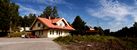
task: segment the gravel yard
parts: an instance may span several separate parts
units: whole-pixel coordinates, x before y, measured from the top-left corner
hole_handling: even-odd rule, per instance
[[[61,46],[60,46],[56,43],[52,41],[54,39],[50,38],[0,38],[0,50],[61,50]]]

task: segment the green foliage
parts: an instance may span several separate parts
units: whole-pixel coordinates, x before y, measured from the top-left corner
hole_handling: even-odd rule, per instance
[[[19,6],[14,3],[10,2],[10,0],[0,0],[0,24],[1,22],[0,26],[0,30],[4,31],[2,32],[7,32],[9,29],[11,25],[11,29],[12,29],[17,26],[18,26],[17,22],[18,24],[19,12],[18,13]]]
[[[24,27],[30,27],[33,22],[36,18],[36,15],[34,14],[29,14],[27,17],[25,14],[24,18],[21,18],[21,26]]]
[[[106,29],[102,32],[104,32],[104,35],[109,36],[110,34],[110,29]]]
[[[52,7],[50,6],[48,6],[44,9],[43,14],[42,13],[40,17],[46,17],[47,18],[51,15],[52,11]]]
[[[43,17],[47,18],[51,17],[52,18],[58,18],[58,12],[56,7],[54,5],[53,9],[52,6],[48,6],[44,9],[43,14],[40,15],[40,17]]]
[[[72,34],[73,36],[73,34],[76,35],[85,35],[86,31],[88,28],[85,24],[87,24],[79,17],[81,16],[76,16],[76,17],[73,22],[72,25],[72,27],[76,30],[71,32]]]
[[[83,46],[84,44],[84,47],[88,47],[86,46],[90,44],[93,45],[91,47],[99,48],[98,47],[100,48],[100,47],[104,46],[103,47],[102,49],[107,48],[104,50],[113,48],[114,48],[114,50],[120,49],[121,50],[121,49],[124,50],[128,50],[126,49],[130,50],[133,49],[131,50],[136,50],[137,48],[137,39],[135,38],[118,38],[110,36],[102,36],[94,35],[91,35],[87,36],[71,36],[59,37],[55,39],[54,40],[54,41],[60,43],[58,44],[67,45],[74,45]],[[99,45],[100,45],[102,46],[98,46]],[[74,46],[73,48],[75,48]]]
[[[21,37],[22,33],[20,32],[11,32],[13,33],[9,33],[8,36],[11,37]]]
[[[73,22],[72,24],[73,28],[77,29],[75,30],[82,29],[85,25],[86,23],[79,17],[81,16],[76,16],[76,17]]]
[[[94,28],[97,32],[97,34],[101,35],[105,35],[104,34],[103,30],[104,31],[101,27],[94,27]]]
[[[91,35],[89,36],[71,36],[59,37],[55,39],[54,40],[54,41],[65,44],[77,43],[86,42],[109,42],[111,40],[119,40],[117,38],[110,36],[103,36],[93,35],[95,36]]]
[[[110,34],[113,36],[120,37],[124,37],[128,38],[129,37],[136,38],[137,36],[137,22],[135,22],[132,27],[128,28],[129,27],[125,27],[120,30],[117,31],[113,33]]]
[[[57,9],[58,8],[54,6],[52,12],[51,16],[55,18],[58,17],[59,17]]]

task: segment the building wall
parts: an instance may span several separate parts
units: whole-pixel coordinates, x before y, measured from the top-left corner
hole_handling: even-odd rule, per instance
[[[69,31],[59,30],[43,30],[39,31],[35,31],[35,35],[40,38],[55,38],[61,36],[66,36],[70,34]]]
[[[46,38],[47,36],[48,30],[37,30],[39,31],[35,31],[35,35],[40,38]]]
[[[58,30],[48,30],[48,34],[47,32],[48,38],[55,38],[61,36],[66,36],[70,34],[69,31]],[[58,32],[60,31],[60,35]]]
[[[48,30],[44,30],[43,33],[42,37],[45,38],[49,37],[48,36],[47,33],[48,35]]]

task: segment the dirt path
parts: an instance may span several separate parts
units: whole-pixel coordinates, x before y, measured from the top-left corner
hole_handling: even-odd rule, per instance
[[[51,38],[40,38],[34,39],[36,38],[32,39],[18,38],[0,38],[0,50],[61,50],[61,47],[57,44],[54,42],[53,42]]]

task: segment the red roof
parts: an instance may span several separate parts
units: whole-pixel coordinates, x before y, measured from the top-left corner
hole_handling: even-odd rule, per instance
[[[61,29],[70,30],[74,30],[74,28],[73,28],[68,24],[64,18],[58,18],[52,19],[42,18],[38,17],[40,18],[37,18],[36,22],[38,20],[45,25],[50,28],[55,29]],[[66,24],[66,26],[64,27],[59,26],[52,24],[55,23],[61,20],[64,20]]]

